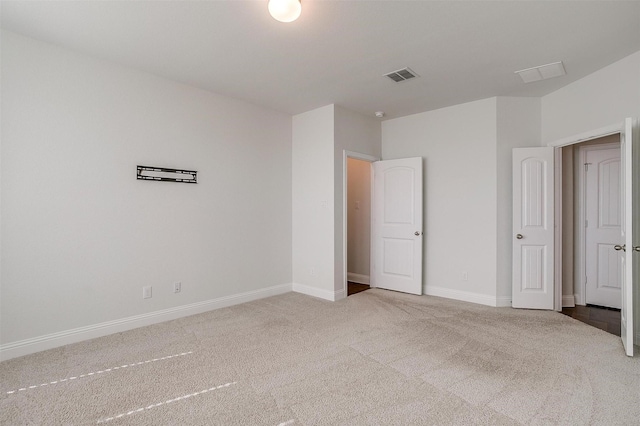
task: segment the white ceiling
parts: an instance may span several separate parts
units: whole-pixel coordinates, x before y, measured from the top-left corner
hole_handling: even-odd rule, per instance
[[[441,1],[347,1],[303,0],[302,17],[290,25],[275,21],[268,14],[266,0],[254,1],[229,0],[225,1],[2,1],[0,6],[2,28],[216,92],[288,113],[295,114],[333,103],[369,115],[381,109],[391,118],[493,96],[542,96],[599,69],[640,49],[640,1]],[[563,60],[568,75],[525,85],[513,71]],[[396,84],[381,75],[407,66],[422,77]]]

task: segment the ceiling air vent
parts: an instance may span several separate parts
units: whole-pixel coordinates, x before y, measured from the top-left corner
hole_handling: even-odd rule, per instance
[[[384,75],[392,80],[397,83],[408,80],[419,76],[409,68],[404,68]]]
[[[553,63],[530,68],[529,68],[514,72],[521,77],[524,83],[528,83],[532,82],[560,76],[567,74],[562,61]]]

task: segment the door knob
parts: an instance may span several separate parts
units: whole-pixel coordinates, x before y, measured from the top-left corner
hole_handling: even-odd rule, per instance
[[[626,251],[626,245],[615,245],[614,248],[617,251],[621,251],[619,250]]]
[[[635,246],[632,248],[636,251],[640,252],[640,246]]]
[[[524,238],[522,234],[517,234],[516,237],[518,239],[522,239]]]
[[[421,232],[419,231],[415,231],[414,234],[416,236],[420,236],[421,234]]]

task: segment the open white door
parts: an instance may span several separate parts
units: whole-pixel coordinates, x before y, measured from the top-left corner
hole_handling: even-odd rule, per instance
[[[624,130],[621,134],[622,193],[625,194],[622,198],[622,244],[615,247],[621,253],[622,273],[621,288],[622,294],[621,317],[621,337],[627,356],[633,356],[634,330],[633,317],[634,293],[634,270],[634,258],[640,256],[640,242],[636,242],[636,247],[633,243],[634,231],[634,222],[638,219],[633,215],[638,213],[634,211],[634,194],[637,198],[638,188],[634,188],[634,162],[633,151],[638,148],[634,146],[633,129],[633,121],[630,117],[625,120]]]
[[[545,309],[554,310],[554,147],[537,147],[535,148],[517,148],[513,150],[513,261],[512,304],[513,308]]]
[[[372,257],[371,286],[375,287],[421,295],[422,291],[422,169],[422,157],[373,162],[373,180],[372,241]]]

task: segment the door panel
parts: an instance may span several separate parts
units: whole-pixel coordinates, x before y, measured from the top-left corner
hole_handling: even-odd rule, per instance
[[[595,278],[597,287],[596,290],[601,289],[608,290],[616,290],[616,295],[617,299],[613,301],[619,310],[619,308],[621,302],[620,285],[621,275],[621,267],[620,256],[615,251],[614,245],[610,244],[597,244],[597,260],[595,263],[597,266],[597,274]],[[587,304],[598,304],[589,300],[589,294],[587,294]]]
[[[621,179],[620,146],[607,148],[603,147],[589,147],[585,156],[587,165],[586,170],[585,188],[586,212],[585,243],[586,285],[586,303],[620,309],[621,303],[620,282],[622,269],[620,256],[613,247],[620,242],[621,228]]]
[[[545,264],[544,260],[546,255],[546,246],[534,246],[523,244],[521,249],[522,257],[522,275],[523,279],[521,281],[522,284],[521,291],[545,291]]]
[[[414,170],[410,168],[396,167],[384,171],[384,217],[384,223],[388,224],[407,225],[413,225],[414,221],[413,214],[414,194],[413,190]]]
[[[544,228],[545,212],[545,162],[537,158],[527,158],[521,161],[522,171],[521,170],[522,181],[521,187],[522,197],[522,220],[521,224],[522,228],[530,229],[535,228]]]
[[[513,150],[513,267],[512,306],[517,308],[546,309],[552,310],[554,306],[554,148],[518,148]]]
[[[372,260],[373,258],[372,286],[392,290],[422,295],[422,157],[373,162],[374,179],[373,214],[372,222],[373,229]]]
[[[384,262],[382,270],[383,274],[402,276],[410,278],[413,276],[414,240],[412,239],[403,239],[395,237],[397,238],[383,238],[383,251],[382,255]]]

